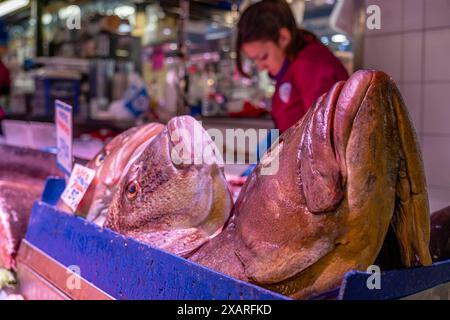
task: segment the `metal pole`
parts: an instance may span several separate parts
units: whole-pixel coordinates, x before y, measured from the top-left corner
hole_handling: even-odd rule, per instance
[[[356,71],[364,67],[364,43],[365,25],[366,19],[365,4],[365,0],[354,0],[355,2],[356,19],[353,28],[353,40],[354,56],[353,71]]]
[[[35,23],[35,57],[44,56],[43,35],[42,21],[43,5],[43,1],[41,0],[34,0],[32,3],[32,19],[34,19]]]
[[[181,115],[186,114],[186,83],[187,71],[186,73],[188,57],[187,38],[187,25],[189,18],[189,0],[180,0],[180,20],[178,26],[178,48],[179,52],[180,62],[178,70],[178,78],[179,80],[177,96],[177,115]]]

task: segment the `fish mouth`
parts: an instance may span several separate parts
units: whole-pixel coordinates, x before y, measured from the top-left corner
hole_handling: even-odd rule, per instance
[[[290,246],[292,239],[274,236],[273,241],[267,242],[271,235],[265,231],[257,235],[257,239],[247,235],[248,231],[256,225],[245,217],[245,224],[239,227],[244,242],[258,258],[254,260],[244,255],[242,259],[247,273],[250,278],[260,283],[270,284],[277,283],[290,278],[307,269],[334,251],[339,245],[341,234],[339,209],[345,196],[346,180],[347,175],[346,150],[357,114],[364,102],[369,91],[374,89],[373,72],[356,72],[347,82],[338,82],[311,107],[299,126],[293,129],[293,134],[280,137],[284,144],[288,144],[292,141],[299,142],[298,148],[292,149],[288,148],[280,152],[298,151],[302,156],[298,162],[301,185],[301,198],[305,200],[305,217],[311,214],[314,220],[319,221],[322,227],[326,226],[330,232],[322,233],[320,228],[314,228],[308,231],[309,237],[314,241],[298,240],[301,250],[292,250]],[[280,174],[289,180],[291,174],[281,170]],[[270,229],[264,221],[261,227]],[[280,252],[283,252],[283,259],[280,258]]]
[[[338,207],[344,196],[344,191],[347,176],[346,149],[353,127],[354,120],[372,85],[374,76],[373,72],[361,71],[356,73],[346,82],[337,82],[327,94],[318,99],[315,105],[306,116],[307,125],[304,129],[301,143],[300,152],[305,156],[300,165],[300,169],[303,186],[303,194],[310,212],[317,213],[332,212]]]
[[[167,125],[167,131],[169,143],[169,155],[174,166],[178,168],[187,167],[193,165],[211,165],[216,164],[222,167],[224,162],[221,159],[220,154],[216,145],[207,132],[202,126],[200,122],[189,116],[180,116],[170,120]]]
[[[350,79],[345,82],[339,82],[325,95],[319,99],[309,114],[308,125],[304,128],[301,150],[304,157],[300,167],[303,194],[309,212],[317,216],[337,213],[346,194],[348,170],[352,170],[352,164],[348,162],[347,151],[351,135],[358,134],[359,127],[355,128],[355,121],[361,109],[368,103],[372,103],[368,97],[372,95],[374,91],[381,90],[390,80],[388,76],[380,74],[375,71],[362,70],[354,73]],[[337,218],[333,221],[334,227],[328,238],[322,237],[314,243],[319,249],[309,251],[314,253],[309,253],[297,260],[297,268],[287,265],[292,270],[288,275],[279,273],[269,281],[265,277],[260,277],[265,281],[269,282],[284,280],[302,272],[309,268],[320,260],[326,257],[342,244],[339,240],[343,233],[339,231],[339,226],[342,222]],[[331,220],[335,216],[330,216]]]

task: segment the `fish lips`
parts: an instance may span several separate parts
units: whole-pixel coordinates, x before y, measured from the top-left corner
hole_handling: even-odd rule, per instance
[[[209,135],[199,122],[190,116],[180,116],[170,120],[167,125],[167,133],[169,141],[169,155],[175,167],[180,168],[192,165],[218,165],[219,167],[223,167],[223,160],[216,145]]]
[[[248,276],[261,283],[275,283],[291,277],[308,268],[333,250],[335,243],[344,231],[339,218],[341,214],[340,206],[345,195],[346,171],[346,148],[356,115],[367,93],[374,81],[374,73],[365,71],[356,73],[346,82],[338,82],[327,94],[323,95],[300,121],[280,137],[280,141],[274,150],[280,163],[280,170],[273,176],[261,176],[261,168],[268,165],[275,160],[270,149],[248,180],[236,204],[237,220],[237,229],[246,246],[253,254],[242,254],[241,259],[245,265]],[[305,242],[304,235],[289,236],[273,230],[278,230],[277,224],[288,226],[286,210],[281,209],[272,197],[276,197],[285,204],[298,206],[305,218],[296,217],[294,225],[315,221],[319,227],[306,226],[313,242]],[[260,198],[273,211],[273,215],[262,214],[268,218],[260,218],[253,216],[255,202],[251,200],[255,195],[254,190],[261,193]],[[298,189],[297,195],[289,199],[290,190],[265,199],[266,189],[279,189],[281,180],[285,188]],[[280,258],[277,252],[281,247],[290,258]],[[258,224],[265,230],[247,233]],[[323,228],[327,229],[331,232],[324,232]],[[298,179],[291,179],[296,174]],[[271,268],[267,265],[278,266]],[[271,237],[275,241],[268,241]],[[256,201],[261,206],[262,202]]]

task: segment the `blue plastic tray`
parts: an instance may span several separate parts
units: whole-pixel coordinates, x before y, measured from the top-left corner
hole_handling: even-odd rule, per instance
[[[103,229],[81,218],[58,211],[54,206],[64,188],[64,179],[49,179],[41,201],[35,203],[26,236],[27,241],[66,267],[75,265],[80,268],[82,278],[116,299],[290,299],[284,296],[214,271],[185,259],[157,249],[118,234],[108,229]],[[371,274],[354,271],[347,273],[341,287],[326,293],[317,298],[329,298],[349,300],[360,299],[396,299],[406,297],[446,283],[450,282],[450,260],[427,267],[381,272],[381,288],[369,290],[366,283]]]

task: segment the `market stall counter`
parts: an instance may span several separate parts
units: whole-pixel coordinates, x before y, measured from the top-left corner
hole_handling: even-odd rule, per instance
[[[46,283],[46,288],[55,288],[62,298],[171,299],[400,299],[444,288],[450,284],[449,259],[429,249],[430,238],[436,240],[435,225],[429,215],[427,188],[419,144],[401,95],[393,80],[383,72],[369,70],[356,72],[347,82],[336,83],[330,91],[319,99],[306,115],[271,146],[248,176],[234,203],[212,138],[196,120],[188,116],[175,117],[164,126],[152,124],[128,130],[111,141],[83,168],[76,163],[66,187],[63,180],[49,179],[42,200],[34,204],[29,225],[18,256],[19,265]],[[27,284],[22,282],[24,296],[36,299],[26,290]],[[449,235],[439,235],[440,242],[445,243]],[[201,146],[199,154],[192,151]]]
[[[118,234],[107,229],[103,229],[81,218],[58,211],[54,205],[63,191],[65,183],[63,179],[49,179],[41,201],[35,202],[27,233],[21,245],[18,260],[18,276],[20,280],[20,292],[28,299],[187,299],[202,300],[206,299],[245,300],[286,299],[290,298],[249,283],[241,281],[202,266],[180,257],[149,246]],[[433,298],[433,289],[440,287],[442,292],[447,292],[450,285],[450,260],[436,263],[432,266],[383,272],[379,276],[380,284],[378,288],[375,273],[354,271],[347,273],[340,287],[316,297],[313,299],[338,299],[347,300],[370,299],[395,299],[421,297]]]

